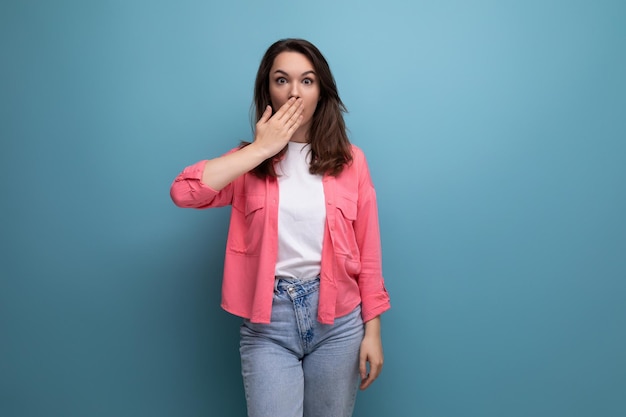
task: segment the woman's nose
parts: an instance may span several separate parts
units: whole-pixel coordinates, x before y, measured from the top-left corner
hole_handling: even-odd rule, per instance
[[[297,83],[293,83],[290,90],[290,98],[293,97],[298,98],[300,97],[299,92],[298,84]]]

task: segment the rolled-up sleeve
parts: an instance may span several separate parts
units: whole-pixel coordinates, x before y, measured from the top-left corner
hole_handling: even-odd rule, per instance
[[[359,192],[357,208],[357,217],[354,223],[355,233],[360,252],[361,269],[358,278],[359,289],[361,297],[362,316],[365,323],[388,310],[390,306],[390,299],[384,284],[384,280],[382,272],[382,254],[376,194],[365,158],[361,152],[355,156],[354,162],[358,170],[359,182]]]
[[[187,167],[175,178],[170,188],[170,195],[173,202],[178,206],[184,208],[192,208],[201,209],[228,205],[232,203],[232,183],[226,186],[223,190],[217,191],[205,184],[201,180],[207,160],[203,160]]]

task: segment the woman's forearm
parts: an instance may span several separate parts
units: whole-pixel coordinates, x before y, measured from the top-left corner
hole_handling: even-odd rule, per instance
[[[376,317],[370,320],[365,323],[365,337],[372,336],[380,337],[381,333],[381,323],[380,316],[376,316]]]
[[[205,165],[201,180],[204,184],[217,191],[222,189],[231,182],[240,176],[256,167],[269,156],[253,143],[234,152],[207,161]]]

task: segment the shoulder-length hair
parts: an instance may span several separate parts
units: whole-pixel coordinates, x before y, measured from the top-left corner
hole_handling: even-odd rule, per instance
[[[344,167],[352,161],[352,149],[347,133],[343,115],[347,110],[339,96],[335,81],[328,63],[316,46],[306,40],[289,38],[277,41],[269,47],[262,59],[257,74],[254,89],[254,106],[256,113],[256,122],[260,119],[267,105],[271,103],[269,88],[270,72],[275,59],[280,53],[288,51],[301,53],[311,61],[318,79],[320,91],[319,101],[312,117],[307,139],[310,144],[311,160],[309,171],[313,174],[338,176]],[[274,165],[286,151],[285,147],[281,152],[263,162],[251,171],[256,175],[263,178],[267,176],[277,177]]]

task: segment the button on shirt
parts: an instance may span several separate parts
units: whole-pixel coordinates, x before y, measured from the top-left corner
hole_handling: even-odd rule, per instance
[[[232,205],[226,249],[222,287],[222,308],[231,313],[259,323],[270,323],[278,245],[278,207],[279,189],[277,179],[269,177],[262,179],[250,173],[244,174],[218,192],[201,181],[206,159],[186,168],[174,180],[170,192],[172,200],[180,207],[200,209]],[[381,251],[376,196],[364,155],[358,147],[352,145],[353,161],[337,176],[324,175],[322,182],[326,204],[326,219],[322,246],[318,319],[321,323],[332,324],[335,318],[348,314],[360,303],[364,322],[371,320],[390,308],[389,296],[385,288],[382,273]]]

